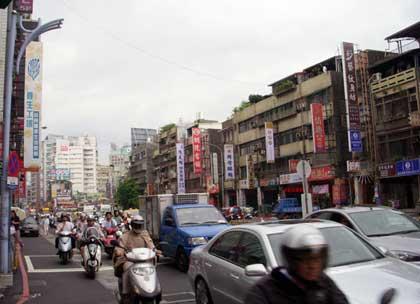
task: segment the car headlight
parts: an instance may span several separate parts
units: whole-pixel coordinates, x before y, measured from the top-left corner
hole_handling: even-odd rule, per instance
[[[132,269],[133,273],[137,275],[144,276],[149,276],[153,274],[155,270],[153,267],[136,267]]]
[[[197,246],[198,245],[202,245],[207,243],[207,239],[204,237],[190,237],[192,238],[188,238],[188,241],[189,245]]]
[[[389,252],[395,257],[407,262],[411,262],[420,261],[420,254],[412,252],[406,251],[397,250],[393,250]]]

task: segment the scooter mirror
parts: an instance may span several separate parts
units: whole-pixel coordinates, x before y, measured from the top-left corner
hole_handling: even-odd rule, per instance
[[[394,298],[396,294],[396,289],[394,288],[388,288],[384,293],[381,298],[380,304],[390,304]]]

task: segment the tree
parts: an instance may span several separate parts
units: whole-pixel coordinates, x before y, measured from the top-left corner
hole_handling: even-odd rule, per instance
[[[171,124],[168,124],[164,126],[161,127],[160,132],[163,133],[163,132],[171,130],[172,128],[176,126],[174,123],[169,123]]]
[[[265,97],[265,96],[257,94],[252,94],[250,95],[249,95],[248,99],[250,103],[256,103],[264,99]]]
[[[116,194],[116,202],[124,209],[134,208],[138,208],[138,197],[140,194],[140,192],[137,185],[134,180],[130,179],[126,179],[119,184]]]

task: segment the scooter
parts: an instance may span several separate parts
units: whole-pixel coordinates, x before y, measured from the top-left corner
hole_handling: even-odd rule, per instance
[[[156,250],[147,248],[136,248],[131,251],[126,253],[126,259],[134,264],[129,269],[125,270],[129,272],[128,278],[129,282],[129,303],[156,304],[160,303],[162,295],[162,292],[156,271]],[[121,292],[122,290],[122,278],[119,278],[118,283],[118,290],[114,290],[118,303],[122,304]]]
[[[104,228],[105,235],[105,239],[103,240],[105,253],[106,252],[109,256],[110,257],[112,257],[115,245],[114,247],[113,243],[114,241],[118,239],[118,235],[120,235],[118,232],[118,228]]]
[[[91,227],[86,230],[85,235],[85,240],[83,248],[82,257],[82,264],[89,278],[94,279],[102,263],[101,260],[101,254],[102,250],[101,246],[102,244],[99,238],[99,234],[96,228]]]
[[[66,265],[72,257],[73,253],[72,252],[72,239],[71,235],[74,233],[70,232],[63,232],[63,231],[59,233],[58,240],[58,253],[60,262],[64,265]]]

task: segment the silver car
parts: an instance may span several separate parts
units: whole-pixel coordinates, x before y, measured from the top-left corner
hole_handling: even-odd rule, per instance
[[[278,221],[254,224],[234,226],[220,233],[207,244],[193,250],[190,259],[189,278],[196,295],[196,302],[200,304],[211,303],[217,304],[244,303],[244,299],[247,292],[254,283],[274,268],[282,265],[280,254],[280,246],[283,234],[292,225],[298,225],[304,223],[312,225],[320,230],[328,242],[330,250],[328,273],[343,291],[351,303],[356,304],[378,303],[381,296],[387,288],[394,287],[398,292],[392,304],[420,303],[420,268],[391,257],[387,257],[356,232],[340,224],[327,221]]]
[[[420,266],[420,223],[411,217],[401,212],[389,208],[375,207],[358,207],[349,207],[324,209],[311,214],[306,218],[329,220],[343,224],[368,238],[370,242],[393,255],[405,261],[414,263]]]

